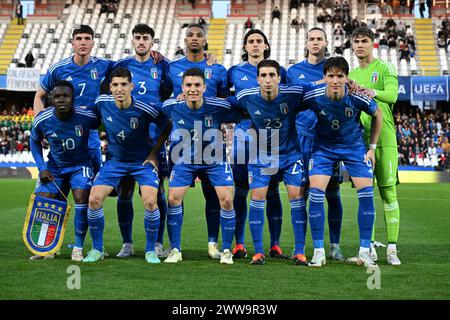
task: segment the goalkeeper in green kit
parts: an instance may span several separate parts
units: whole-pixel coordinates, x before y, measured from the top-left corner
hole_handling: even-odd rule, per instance
[[[374,34],[368,27],[358,27],[352,34],[352,49],[358,60],[360,66],[350,72],[349,78],[357,82],[363,89],[362,93],[374,99],[383,113],[383,122],[381,134],[377,146],[366,146],[376,148],[375,153],[376,161],[374,175],[377,181],[378,189],[384,205],[384,214],[388,236],[387,259],[389,265],[400,265],[401,263],[397,255],[396,245],[399,231],[400,212],[397,197],[396,184],[398,184],[398,155],[395,126],[392,111],[398,96],[398,80],[395,68],[389,63],[374,58],[372,53],[374,40]],[[367,145],[370,137],[371,117],[362,113],[360,119],[364,127],[364,139]],[[375,230],[372,235],[371,257],[376,261],[377,257],[373,243]]]

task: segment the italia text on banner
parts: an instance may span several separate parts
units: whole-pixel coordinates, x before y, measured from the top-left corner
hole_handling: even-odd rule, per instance
[[[62,201],[42,197],[32,194],[30,198],[29,204],[23,230],[23,240],[28,249],[34,254],[43,256],[55,253],[59,250],[63,242],[67,223],[70,213],[71,205]]]

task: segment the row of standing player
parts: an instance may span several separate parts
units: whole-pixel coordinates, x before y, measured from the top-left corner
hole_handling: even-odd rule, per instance
[[[64,60],[50,69],[47,77],[42,86],[44,90],[49,90],[52,81],[59,78],[71,80],[79,94],[75,97],[75,102],[88,96],[84,90],[89,89],[96,89],[96,87],[81,81],[76,81],[83,72],[95,80],[106,75],[107,71],[102,75],[91,63],[106,64],[106,60],[93,58],[89,56],[93,43],[87,31],[87,38],[83,39],[83,33],[74,34],[74,45],[75,53],[74,60],[71,58]],[[134,93],[141,95],[149,95],[151,103],[158,99],[159,78],[164,71],[164,67],[153,63],[149,57],[153,34],[146,30],[133,33],[134,37],[133,41],[136,52],[136,56],[120,61],[115,65],[125,65],[133,71],[135,85]],[[223,74],[224,68],[218,65],[209,66],[205,63],[202,49],[206,39],[205,31],[200,27],[188,28],[186,39],[188,50],[187,58],[175,62],[170,65],[172,73],[168,78],[174,80],[172,86],[175,95],[180,92],[179,74],[189,67],[201,67],[205,72],[208,89],[220,88],[215,92],[206,92],[206,95],[222,95],[228,85],[219,75]],[[256,83],[256,64],[270,54],[270,49],[266,37],[259,31],[250,31],[244,40],[244,56],[248,62],[234,67],[229,70],[228,75],[237,92],[246,87],[253,87]],[[134,180],[132,186],[120,193],[118,205],[119,222],[124,239],[124,245],[120,255],[126,256],[132,254],[131,236],[132,206],[130,200],[134,186]],[[243,233],[245,225],[247,187],[244,182],[236,181],[235,206],[238,212],[236,231],[237,244],[233,253],[237,256],[246,252],[243,243]],[[324,33],[317,29],[308,33],[308,49],[310,53],[307,61],[300,64],[311,67],[323,64],[326,41]],[[272,248],[275,256],[283,256],[278,246],[279,233],[281,224],[281,215],[269,218],[269,227],[271,231]],[[210,244],[209,249],[210,256],[217,258],[221,256],[216,247],[218,228],[218,224],[214,223],[215,227],[209,227]],[[330,197],[338,200],[337,207],[333,205],[329,208],[336,208],[338,218],[329,220],[336,222],[334,228],[329,228],[339,232],[332,233],[339,238],[342,212],[337,192],[333,192],[334,197]],[[281,204],[277,188],[273,188],[274,201],[276,210],[269,210],[271,201],[268,196],[268,212],[281,213]],[[207,217],[217,217],[217,214],[211,214],[217,206],[217,200],[212,206],[207,202]],[[312,75],[307,71],[302,76],[291,78],[307,81],[316,80],[304,77]],[[337,245],[332,245],[333,251],[337,252],[337,256],[342,256]],[[40,99],[46,92],[41,90],[37,95],[38,107]],[[82,60],[78,63],[87,62],[81,67],[75,65],[77,58]],[[76,243],[75,253],[82,247],[82,243]],[[208,184],[204,183],[203,188],[208,194]],[[164,199],[164,193],[160,192],[158,199]],[[67,66],[66,74],[60,70]],[[297,70],[294,65],[288,72]],[[162,244],[162,231],[160,237],[158,242]],[[340,242],[338,238],[330,242],[335,243]],[[160,231],[165,229],[162,221]],[[152,86],[147,84],[153,80]],[[85,41],[92,42],[86,45]],[[236,178],[244,175],[235,175]],[[212,199],[216,197],[212,196],[207,198]],[[215,81],[211,86],[210,81]],[[147,76],[151,73],[151,79]],[[323,66],[318,67],[316,72]],[[214,228],[217,232],[211,231]]]

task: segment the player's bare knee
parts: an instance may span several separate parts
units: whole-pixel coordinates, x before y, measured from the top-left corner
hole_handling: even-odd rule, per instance
[[[232,210],[233,208],[233,200],[231,196],[227,196],[220,199],[220,205],[222,209],[227,210]]]
[[[168,198],[168,202],[170,206],[175,207],[173,206],[177,206],[181,204],[182,200],[181,198],[173,194],[169,194]]]
[[[144,199],[143,200],[144,206],[146,210],[153,211],[157,209],[158,208],[157,204],[156,199],[148,198]]]
[[[99,194],[93,193],[91,193],[89,197],[89,208],[94,210],[98,209],[102,207],[103,201]]]

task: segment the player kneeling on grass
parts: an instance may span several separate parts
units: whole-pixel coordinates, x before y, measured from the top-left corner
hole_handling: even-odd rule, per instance
[[[235,211],[233,205],[233,178],[230,165],[224,160],[222,131],[220,129],[222,123],[236,122],[240,120],[240,114],[232,110],[230,104],[224,100],[204,97],[206,87],[204,74],[199,68],[190,68],[183,73],[182,88],[186,101],[168,100],[163,104],[162,111],[168,118],[172,120],[173,128],[171,135],[171,160],[174,164],[169,179],[169,185],[167,225],[170,242],[173,248],[165,262],[170,263],[176,263],[182,261],[181,246],[181,233],[183,217],[183,199],[187,191],[196,178],[208,179],[214,188],[220,203],[220,222],[222,234],[222,254],[219,263],[228,264],[233,264],[233,257],[230,251],[235,229]]]
[[[128,69],[120,67],[112,70],[110,88],[112,95],[101,95],[96,101],[94,110],[102,117],[108,140],[108,147],[107,160],[96,177],[89,197],[88,222],[93,244],[93,248],[82,262],[94,262],[104,258],[103,246],[104,217],[103,208],[103,202],[124,177],[133,177],[139,184],[144,205],[144,224],[146,235],[146,241],[145,258],[148,263],[160,263],[155,251],[155,245],[159,228],[160,216],[157,204],[157,195],[159,184],[156,162],[157,154],[161,146],[152,146],[148,138],[149,122],[154,122],[162,128],[163,119],[160,114],[158,105],[148,105],[131,96],[133,85],[131,75]]]
[[[332,57],[326,61],[323,68],[325,84],[321,84],[305,92],[303,100],[304,107],[312,109],[318,117],[317,129],[312,156],[309,162],[310,199],[309,218],[314,249],[314,255],[308,266],[320,267],[326,263],[324,247],[324,206],[325,190],[333,173],[333,168],[339,161],[343,161],[356,187],[359,201],[358,217],[360,244],[358,259],[358,264],[363,264],[367,267],[375,265],[369,253],[375,213],[373,197],[373,171],[375,164],[374,153],[382,124],[382,113],[373,99],[356,93],[352,94],[347,93],[346,84],[348,80],[349,67],[347,61],[341,57]],[[372,117],[370,143],[367,152],[363,139],[363,130],[359,120],[362,110]]]
[[[66,192],[71,188],[75,203],[75,245],[72,252],[72,260],[79,261],[83,260],[82,251],[88,226],[87,215],[88,199],[93,177],[91,159],[89,153],[88,142],[90,130],[99,127],[100,121],[96,114],[84,108],[73,106],[73,97],[74,89],[72,83],[65,81],[56,81],[53,91],[53,106],[43,110],[34,118],[30,142],[31,151],[39,171],[39,178],[35,192],[39,196],[56,199],[61,197],[61,191]],[[41,143],[44,138],[49,142],[50,150],[47,163],[44,161]],[[42,258],[47,259],[54,258],[54,255],[49,255]],[[34,256],[29,259],[38,259],[42,256]]]

